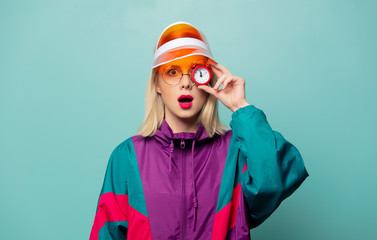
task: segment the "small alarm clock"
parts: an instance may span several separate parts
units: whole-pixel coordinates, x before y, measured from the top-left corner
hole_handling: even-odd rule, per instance
[[[208,83],[211,79],[211,67],[210,65],[206,63],[207,64],[193,64],[192,69],[191,78],[196,84],[200,85],[204,85]]]

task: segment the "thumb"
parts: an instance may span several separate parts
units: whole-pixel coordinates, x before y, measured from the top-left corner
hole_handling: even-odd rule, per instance
[[[217,97],[217,93],[218,91],[207,85],[198,85],[198,88],[207,92],[208,93],[209,93]]]

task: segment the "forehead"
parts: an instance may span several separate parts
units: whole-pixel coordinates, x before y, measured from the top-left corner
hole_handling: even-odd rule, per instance
[[[207,61],[208,59],[207,57],[200,55],[192,55],[194,56],[190,56],[175,60],[171,62],[159,66],[159,69],[163,69],[168,66],[171,65],[179,66],[182,69],[189,69],[192,63],[197,62]]]

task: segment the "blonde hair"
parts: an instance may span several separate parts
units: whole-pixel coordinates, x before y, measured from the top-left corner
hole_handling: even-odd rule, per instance
[[[165,113],[165,105],[160,94],[156,91],[156,86],[158,78],[158,71],[155,69],[153,69],[149,77],[146,89],[145,100],[145,116],[143,121],[135,134],[141,135],[145,137],[149,136],[153,136],[157,130],[161,125],[163,121]],[[207,133],[209,137],[213,137],[216,134],[223,135],[228,130],[226,126],[221,123],[218,113],[218,101],[216,97],[208,93],[208,97],[199,114],[197,119],[197,123],[201,122]],[[212,85],[213,87],[217,80],[217,76],[213,76],[210,82],[211,87]]]

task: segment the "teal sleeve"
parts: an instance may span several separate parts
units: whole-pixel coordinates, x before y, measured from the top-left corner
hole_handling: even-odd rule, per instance
[[[128,208],[127,173],[126,175],[127,167],[127,153],[125,144],[120,144],[112,152],[108,162],[102,187],[98,201],[94,223],[91,231],[90,240],[98,239],[105,240],[122,240],[127,239],[128,225]]]
[[[241,186],[245,199],[247,207],[247,212],[249,219],[250,229],[258,226],[267,218],[271,215],[274,210],[279,206],[282,201],[293,193],[309,175],[306,170],[301,156],[297,148],[285,139],[279,132],[272,130],[263,111],[257,108],[253,105],[249,105],[239,109],[232,114],[232,119],[230,123],[233,133],[232,132],[233,143],[230,150],[239,151],[239,159],[240,163],[246,163],[247,169],[241,177]]]

